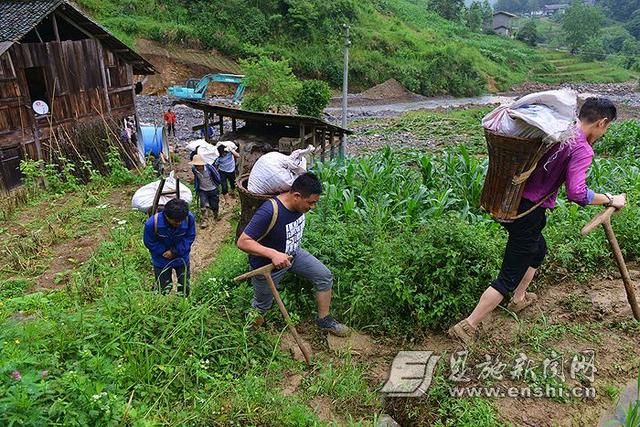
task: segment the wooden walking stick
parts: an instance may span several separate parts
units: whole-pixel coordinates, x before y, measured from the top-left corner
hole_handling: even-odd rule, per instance
[[[602,224],[623,280],[624,285],[628,301],[630,305],[635,319],[640,321],[640,307],[636,295],[635,286],[631,279],[616,237],[611,224],[611,216],[617,209],[613,207],[607,207],[593,218],[581,231],[582,236],[586,235],[599,225]]]
[[[271,273],[274,269],[274,265],[271,263],[263,267],[251,271],[233,279],[237,283],[248,279],[255,276],[262,275],[266,280],[282,314],[287,324],[288,329],[293,336],[300,349],[303,354],[306,364],[311,366],[311,356],[307,348],[303,344],[302,340],[298,334],[296,329],[286,309],[275,284],[271,277]]]

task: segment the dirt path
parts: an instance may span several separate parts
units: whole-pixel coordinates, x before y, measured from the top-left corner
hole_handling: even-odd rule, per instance
[[[233,232],[230,220],[238,201],[234,199],[228,204],[221,204],[220,211],[221,216],[218,222],[212,222],[206,229],[198,228],[196,232],[196,239],[192,247],[191,258],[191,271],[196,274],[208,267],[216,256],[221,246]]]
[[[551,349],[565,355],[565,367],[568,387],[578,385],[569,378],[569,363],[573,355],[586,350],[595,350],[596,371],[593,385],[597,396],[592,399],[572,399],[562,402],[546,398],[488,398],[495,406],[501,419],[516,426],[594,426],[616,406],[616,398],[609,395],[616,389],[621,391],[634,380],[640,366],[640,339],[633,327],[633,317],[620,279],[615,277],[596,280],[589,284],[559,283],[538,289],[539,303],[525,310],[517,321],[504,310],[499,309],[484,323],[482,339],[471,348],[470,367],[484,360],[484,355],[499,355],[506,361],[521,352],[540,362]],[[311,321],[298,326],[299,333],[310,346],[315,360],[329,361],[337,365],[350,361],[366,367],[366,375],[372,389],[377,390],[387,381],[393,359],[399,350],[427,350],[443,356],[439,363],[449,375],[449,355],[464,348],[443,334],[427,332],[422,336],[406,341],[357,333],[350,339],[327,337],[317,331]],[[402,425],[417,425],[432,422],[432,408],[417,399],[384,398],[384,410]],[[310,403],[311,409],[325,422],[341,422],[345,414],[330,401],[314,399]],[[302,392],[300,385],[313,371],[303,373],[286,373],[281,387],[287,396]],[[289,351],[298,361],[303,359],[293,339],[284,334],[280,348]],[[637,266],[630,266],[633,280],[640,280],[640,272]],[[528,384],[499,381],[497,385],[522,387]],[[490,384],[477,383],[468,385],[486,386]]]

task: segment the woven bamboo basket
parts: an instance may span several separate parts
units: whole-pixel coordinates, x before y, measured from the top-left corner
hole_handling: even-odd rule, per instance
[[[485,129],[485,137],[488,145],[489,163],[488,171],[484,183],[480,201],[481,207],[488,212],[499,222],[512,222],[518,214],[518,209],[526,181],[536,167],[538,162],[551,146],[544,143],[541,138],[531,139],[502,135],[497,134]]]
[[[237,240],[254,215],[258,208],[266,201],[276,196],[275,194],[258,194],[250,193],[247,188],[248,187],[249,173],[240,176],[236,181],[236,185],[239,195],[241,207],[240,219],[236,231],[236,240]]]

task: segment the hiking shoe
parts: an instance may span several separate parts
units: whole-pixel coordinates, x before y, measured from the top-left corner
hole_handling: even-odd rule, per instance
[[[257,330],[263,326],[266,321],[265,317],[258,315],[260,316],[256,317],[252,324],[251,329],[253,330]]]
[[[517,313],[521,311],[527,307],[535,302],[538,298],[536,294],[532,292],[526,292],[524,297],[522,301],[518,302],[514,302],[513,299],[508,303],[507,309],[515,313]]]
[[[266,320],[265,316],[266,312],[263,313],[262,311],[255,308],[251,308],[247,314],[247,319],[251,324],[250,329],[254,331],[258,330],[260,328],[265,324]]]
[[[323,318],[316,318],[316,323],[317,327],[324,331],[328,332],[332,334],[340,337],[344,337],[349,336],[351,332],[350,328],[336,321],[336,320],[329,315]]]
[[[470,345],[477,337],[478,331],[469,324],[466,319],[453,326],[448,330],[448,334],[451,339],[460,341],[466,345]]]

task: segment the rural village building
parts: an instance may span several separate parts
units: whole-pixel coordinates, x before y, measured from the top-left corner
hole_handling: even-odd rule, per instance
[[[552,16],[556,14],[564,14],[564,12],[568,9],[570,5],[568,4],[549,4],[551,5],[547,5],[543,6],[543,15],[546,16]]]
[[[508,12],[502,11],[498,11],[493,14],[493,24],[492,28],[495,33],[506,36],[511,36],[513,31],[513,20],[518,16]]]
[[[220,140],[230,140],[235,142],[241,155],[238,164],[239,171],[241,175],[249,173],[253,165],[260,156],[268,152],[275,151],[288,154],[297,149],[306,148],[309,144],[317,148],[313,156],[322,160],[336,156],[346,136],[353,132],[315,117],[295,115],[249,111],[221,105],[215,105],[200,101],[179,100],[174,102],[203,112],[203,124],[194,127],[193,131],[211,127],[219,127]],[[224,119],[230,120],[232,131],[224,133]],[[205,132],[205,140],[209,141],[208,132]]]
[[[135,116],[135,92],[134,75],[147,75],[156,73],[152,65],[66,0],[0,0],[0,194],[21,185],[19,163],[22,158],[46,159],[49,144],[55,135],[81,123],[107,116],[121,122],[125,118]]]

